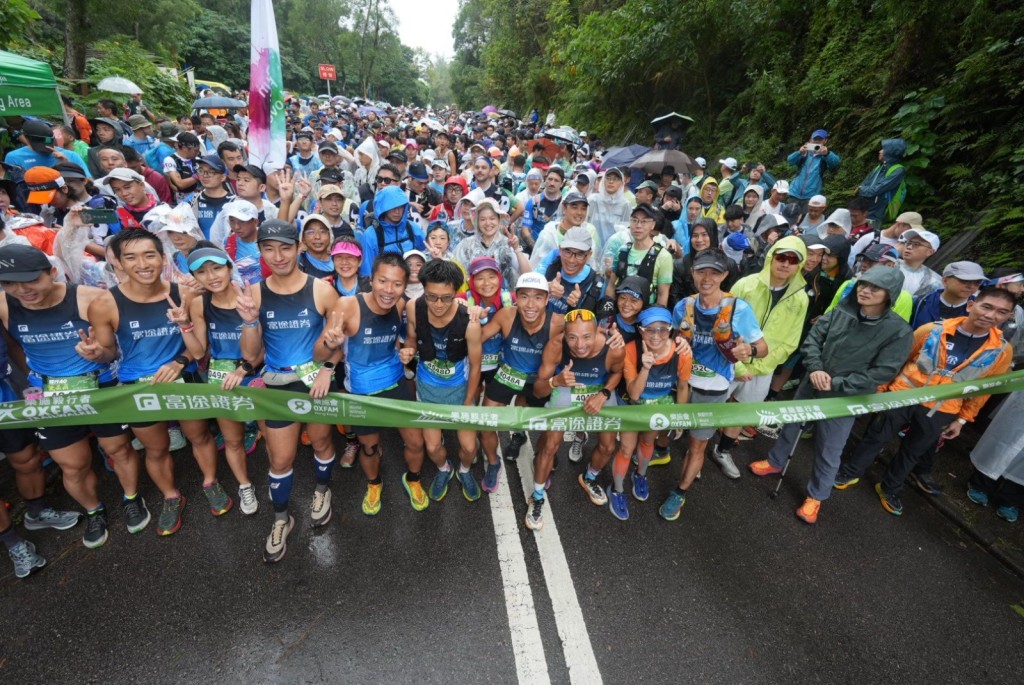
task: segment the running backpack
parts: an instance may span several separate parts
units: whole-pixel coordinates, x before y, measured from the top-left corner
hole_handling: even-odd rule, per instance
[[[906,174],[904,174],[900,184],[894,191],[891,191],[886,209],[886,218],[890,221],[894,221],[899,214],[906,197],[907,193]],[[894,171],[904,169],[903,165],[899,164],[894,164],[885,174],[888,178]]]
[[[644,278],[650,283],[651,295],[656,294],[656,286],[654,280],[654,275],[657,259],[663,247],[656,241],[637,267],[637,275]],[[617,282],[621,282],[626,277],[628,268],[628,258],[633,244],[631,240],[619,249],[617,264],[614,270]]]

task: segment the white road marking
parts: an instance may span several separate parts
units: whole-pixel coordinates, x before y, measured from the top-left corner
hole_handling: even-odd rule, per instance
[[[551,599],[558,632],[562,642],[565,661],[569,671],[570,683],[582,685],[599,685],[603,682],[571,576],[564,550],[561,544],[550,499],[545,507],[543,529],[535,534],[547,588]],[[518,465],[524,497],[531,497],[534,489],[532,464],[534,455],[531,441],[527,440],[519,456]]]
[[[496,541],[512,644],[519,683],[523,685],[548,685],[550,680],[526,565],[524,550],[521,543],[519,525],[513,505],[511,491],[503,463],[497,491],[489,495],[490,506]]]

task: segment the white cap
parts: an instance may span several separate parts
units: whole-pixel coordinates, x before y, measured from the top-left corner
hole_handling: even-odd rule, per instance
[[[777,180],[772,189],[780,194],[789,195],[789,185],[788,181],[784,180]]]
[[[403,260],[407,260],[413,256],[417,256],[421,258],[425,262],[429,261],[428,255],[424,252],[420,250],[416,249],[406,251],[403,255]]]
[[[578,134],[581,138],[585,138],[589,136],[588,135],[587,131],[582,131]]]
[[[939,236],[932,232],[922,229],[911,228],[904,232],[899,239],[900,242],[906,242],[910,240],[910,238],[915,236],[929,243],[933,250],[938,250],[940,246],[940,240]]]
[[[223,206],[222,210],[228,218],[232,217],[244,221],[258,220],[259,212],[255,205],[248,201],[240,198],[236,198]]]
[[[726,158],[718,160],[720,164],[733,171],[737,169],[738,165],[737,160],[731,156]]]
[[[109,185],[112,180],[135,181],[142,183],[146,183],[144,177],[129,168],[123,167],[111,170],[101,181],[102,185]]]
[[[825,196],[819,194],[811,197],[808,202],[808,206],[823,207],[827,206],[827,200]]]
[[[548,282],[541,273],[533,272],[528,272],[519,276],[514,290],[527,289],[534,289],[549,292],[549,287]]]
[[[702,169],[706,169],[707,163],[706,159],[702,157],[696,157],[694,160],[698,167]]]

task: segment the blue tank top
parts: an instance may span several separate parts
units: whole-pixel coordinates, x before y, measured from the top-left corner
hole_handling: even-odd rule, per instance
[[[640,403],[652,402],[669,396],[678,381],[678,352],[674,352],[666,363],[653,365],[648,374],[647,383],[640,397]],[[642,349],[638,340],[631,344],[636,345],[638,364],[642,354]]]
[[[468,377],[468,356],[454,362],[448,362],[447,349],[449,334],[458,335],[465,339],[465,331],[454,331],[452,325],[460,318],[456,316],[449,325],[441,329],[436,328],[427,321],[428,326],[436,354],[436,359],[428,361],[420,360],[416,367],[418,381],[434,387],[458,387],[466,384]],[[417,311],[417,317],[421,312]]]
[[[354,394],[365,395],[376,394],[395,386],[404,376],[404,367],[401,362],[396,348],[401,320],[396,308],[383,315],[373,312],[365,302],[365,294],[355,295],[359,308],[359,330],[354,336],[344,338],[346,373],[344,384],[347,391]]]
[[[273,292],[265,281],[262,285],[259,319],[263,330],[263,339],[265,347],[265,366],[269,371],[278,373],[291,371],[300,364],[312,361],[314,357],[314,347],[324,328],[325,320],[315,306],[314,289],[315,279],[308,275],[304,287],[295,293],[284,295]]]
[[[204,316],[207,326],[207,335],[209,342],[209,353],[211,358],[237,361],[243,358],[241,348],[242,320],[235,309],[225,309],[215,306],[212,302],[212,293],[205,293],[203,302]]]
[[[110,375],[109,365],[90,361],[80,356],[74,349],[79,341],[78,330],[88,330],[90,324],[80,317],[78,305],[76,285],[67,285],[64,299],[55,306],[47,309],[27,309],[14,297],[7,297],[9,316],[9,332],[24,350],[30,370],[41,377],[75,376],[93,373]]]
[[[636,324],[631,324],[627,323],[622,319],[621,315],[617,313],[615,317],[616,328],[617,327],[624,342],[629,343],[636,339],[638,336],[636,329]]]
[[[551,311],[546,311],[544,323],[538,331],[532,334],[528,334],[522,325],[519,315],[515,317],[508,336],[503,342],[502,355],[503,364],[518,372],[526,374],[528,383],[534,382],[542,361],[543,350],[550,337],[550,331]]]
[[[482,342],[482,357],[481,370],[486,371],[496,368],[500,361],[504,338],[500,330],[495,335]],[[487,308],[487,316],[481,318],[480,322],[481,326],[485,325],[488,321],[499,309],[492,303]],[[466,302],[471,306],[476,304],[475,299],[471,293],[466,293]],[[503,301],[507,297],[511,305],[511,299],[506,292],[502,292],[500,296]]]
[[[7,381],[8,369],[8,349],[4,333],[6,329],[0,322],[0,402],[6,402],[15,401],[19,398]]]
[[[110,290],[116,304],[119,314],[118,328],[115,332],[121,355],[118,371],[119,380],[129,382],[151,375],[185,351],[185,345],[179,328],[167,319],[167,302],[163,299],[154,302],[140,303],[126,297],[118,286]],[[177,284],[170,284],[170,297],[179,303],[180,297]]]

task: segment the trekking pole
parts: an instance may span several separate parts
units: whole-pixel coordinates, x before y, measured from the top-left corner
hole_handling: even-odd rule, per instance
[[[800,437],[806,428],[808,422],[802,422],[798,434],[790,450],[783,468],[779,476],[778,482],[773,490],[769,492],[769,497],[773,499],[777,498],[787,471],[796,449],[800,442]]]

